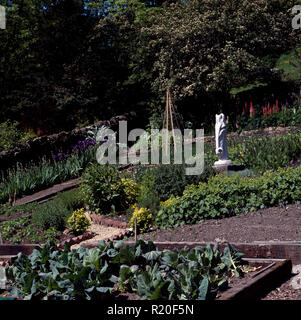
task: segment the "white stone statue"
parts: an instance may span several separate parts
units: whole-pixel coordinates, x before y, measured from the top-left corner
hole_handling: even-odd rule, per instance
[[[213,164],[216,166],[223,166],[232,164],[232,161],[228,159],[227,140],[226,133],[226,124],[225,115],[223,114],[218,114],[220,115],[216,115],[215,133],[216,145],[216,153],[219,159],[218,161]]]

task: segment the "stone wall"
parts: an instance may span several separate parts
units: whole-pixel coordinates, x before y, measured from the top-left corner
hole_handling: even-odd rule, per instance
[[[244,137],[268,136],[270,137],[273,136],[277,136],[286,134],[299,132],[301,129],[300,127],[296,127],[292,126],[293,127],[273,127],[263,128],[256,130],[243,131],[239,133],[235,132],[236,133],[227,133],[227,138]],[[204,139],[205,142],[209,142],[215,145],[215,136],[205,136]],[[192,140],[195,141],[195,139]]]
[[[93,126],[88,126],[83,128],[73,130],[69,132],[64,131],[53,135],[38,137],[19,144],[14,148],[0,152],[0,170],[6,170],[16,165],[18,162],[24,164],[44,157],[49,159],[52,155],[61,151],[65,151],[72,146],[76,144],[79,140],[83,140],[87,137],[87,133]],[[109,120],[99,121],[93,125],[99,128],[104,125],[114,130],[118,130],[119,121],[128,121],[128,128],[135,127],[135,123],[137,120],[137,116],[135,112],[130,112],[123,115],[114,117]]]
[[[13,149],[10,149],[0,152],[0,170],[5,170],[16,165],[18,162],[24,164],[42,157],[51,158],[52,155],[61,151],[65,151],[80,140],[87,138],[87,133],[93,126],[88,126],[80,129],[75,129],[69,132],[60,132],[60,133],[47,136],[43,136],[21,143]],[[135,128],[139,128],[141,124],[135,112],[131,112],[123,115],[114,117],[109,120],[101,121],[94,124],[98,127],[104,125],[111,128],[113,130],[118,130],[119,121],[128,120],[128,130]],[[240,132],[240,134],[236,133],[229,133],[227,137],[244,136],[252,136],[261,135],[274,136],[296,131],[297,127],[275,127],[271,128],[267,128],[256,130]],[[208,136],[203,139],[207,142],[215,143],[214,136]]]

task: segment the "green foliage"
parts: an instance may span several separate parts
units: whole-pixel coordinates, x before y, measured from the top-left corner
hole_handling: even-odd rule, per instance
[[[145,45],[145,51],[152,52],[155,58],[153,64],[154,78],[153,87],[163,95],[166,89],[170,89],[176,100],[181,101],[185,98],[209,95],[223,98],[232,89],[256,82],[270,82],[280,78],[280,70],[274,70],[265,62],[265,57],[272,53],[276,55],[283,53],[297,44],[299,35],[295,34],[291,27],[292,16],[279,4],[279,0],[269,1],[265,0],[245,1],[195,0],[187,2],[178,2],[167,5],[157,14],[152,16],[149,24],[143,29],[149,40]]]
[[[117,210],[125,210],[127,209],[136,202],[138,197],[140,193],[140,186],[132,180],[128,178],[122,178],[120,182],[119,182],[115,185],[112,186],[115,191],[116,192],[120,195],[119,204],[117,207]]]
[[[71,216],[68,218],[67,223],[67,227],[70,229],[73,234],[78,235],[82,234],[86,231],[90,224],[89,220],[88,219],[85,215],[84,213],[84,209],[83,208],[73,212]]]
[[[222,291],[227,288],[228,284],[225,276],[232,269],[237,277],[242,273],[240,267],[242,264],[241,258],[242,254],[228,244],[222,255],[217,249],[217,247],[211,248],[209,244],[205,247],[196,247],[193,249],[184,249],[179,252],[175,251],[165,250],[163,252],[157,251],[151,251],[142,255],[152,263],[143,270],[130,273],[134,279],[131,279],[132,285],[137,287],[137,292],[144,301],[146,299],[151,300],[161,299],[170,300],[210,300],[216,296],[217,291]]]
[[[84,14],[84,6],[86,1],[55,1],[49,0],[41,2],[34,0],[9,2],[1,0],[1,5],[5,5],[8,24],[6,29],[0,33],[0,57],[1,88],[0,101],[1,106],[0,115],[1,119],[11,115],[36,130],[40,129],[49,131],[63,129],[77,122],[86,105],[90,104],[93,99],[88,92],[84,98],[83,93],[85,86],[84,78],[70,80],[72,64],[85,46],[89,33],[98,20],[92,15]]]
[[[143,175],[144,171],[141,167],[138,167],[137,176],[138,183],[139,183],[141,187],[139,196],[137,200],[137,207],[150,209],[151,213],[154,214],[157,210],[159,206],[160,201],[160,197],[157,191],[158,190],[154,190],[155,180],[155,175],[147,174],[149,173],[144,174]]]
[[[112,291],[115,280],[112,271],[108,264],[110,259],[105,245],[96,249],[89,250],[84,248],[70,251],[67,246],[64,251],[56,248],[55,244],[50,242],[43,246],[37,247],[30,256],[19,254],[14,264],[14,268],[6,268],[7,277],[13,284],[16,288],[9,288],[13,294],[23,296],[26,300],[31,299],[56,300],[81,300],[85,299],[89,300],[109,295]]]
[[[44,1],[41,9],[41,2],[36,0],[12,1],[0,0],[1,5],[6,7],[8,27],[0,33],[0,122],[10,119],[19,121],[24,128],[32,128],[37,133],[48,133],[71,129],[78,124],[89,123],[128,111],[128,106],[136,110],[144,110],[149,106],[162,104],[163,91],[169,88],[176,98],[182,102],[187,97],[196,98],[198,104],[210,95],[221,101],[232,88],[255,83],[268,83],[281,77],[281,71],[266,64],[267,56],[275,56],[274,60],[300,42],[299,33],[292,30],[289,2],[280,0],[232,1],[204,0],[162,2],[164,1],[148,2],[136,0],[84,1]],[[186,99],[185,106],[192,105]]]
[[[119,173],[117,169],[111,165],[107,165],[91,164],[85,171],[82,176],[80,188],[83,197],[88,209],[100,213],[104,214],[108,214],[115,211],[120,195],[115,187],[120,181]]]
[[[241,178],[237,175],[225,176],[219,175],[209,179],[208,184],[202,183],[196,186],[188,186],[181,197],[172,198],[161,204],[160,209],[156,216],[156,226],[160,228],[176,227],[182,225],[199,223],[206,219],[214,219],[223,218],[261,209],[275,206],[279,206],[294,203],[300,203],[301,195],[301,167],[294,169],[290,168],[286,169],[279,169],[274,172],[270,171],[261,176],[253,178]]]
[[[275,137],[262,137],[249,139],[233,138],[229,139],[229,154],[230,158],[239,163],[245,164],[247,168],[251,169],[258,173],[262,173],[273,168],[275,170],[280,167],[285,167],[289,166],[291,162],[300,159],[301,155],[301,136],[300,132],[295,134],[291,134]]]
[[[82,177],[80,188],[81,194],[88,209],[103,214],[108,214],[126,210],[134,203],[135,203],[140,192],[140,186],[132,180],[121,175],[116,167],[108,165],[91,164],[85,171]]]
[[[42,243],[48,240],[53,240],[58,238],[61,234],[55,227],[51,227],[47,230],[43,230],[39,228],[31,223],[31,219],[28,215],[27,217],[20,218],[3,222],[1,226],[2,237],[4,241],[7,241],[12,243],[17,244],[21,243],[25,238],[27,242],[36,243]]]
[[[298,45],[290,52],[281,55],[279,59],[277,60],[275,68],[276,68],[283,71],[283,73],[282,77],[284,81],[288,81],[291,80],[296,81],[300,80],[301,76],[301,49],[300,45]]]
[[[8,216],[14,214],[22,214],[24,217],[7,221],[2,223],[1,227],[4,240],[15,243],[19,243],[24,239],[29,242],[38,243],[44,242],[49,239],[57,239],[61,235],[61,231],[66,227],[67,219],[75,209],[82,207],[83,203],[78,190],[66,191],[68,192],[61,193],[55,198],[43,204],[39,204],[35,202],[25,205],[20,206],[0,205],[0,214],[5,214]]]
[[[216,174],[216,173],[212,167],[213,163],[217,158],[213,153],[212,145],[205,143],[204,154],[204,170],[202,174],[197,176],[195,175],[186,175],[186,168],[189,167],[185,164],[177,165],[178,164],[163,165],[161,164],[153,167],[137,166],[136,176],[135,179],[141,185],[140,194],[137,200],[137,208],[149,208],[154,218],[159,207],[160,201],[165,201],[173,195],[178,196],[182,194],[186,186],[192,184],[196,184],[202,181],[204,182],[208,180],[208,178]],[[171,162],[173,161],[171,156]]]
[[[82,196],[82,195],[78,189],[77,189],[75,190],[74,190],[63,192],[58,193],[57,200],[55,201],[58,201],[62,203],[68,210],[73,211],[82,208],[84,203]]]
[[[54,243],[48,242],[43,246],[37,246],[29,257],[19,252],[11,267],[6,264],[5,271],[8,282],[7,289],[12,296],[22,297],[26,300],[93,300],[103,298],[109,298],[114,296],[114,286],[117,285],[121,291],[134,291],[143,299],[188,300],[197,299],[202,300],[214,298],[218,292],[226,289],[228,285],[227,279],[233,271],[237,277],[241,274],[242,256],[236,249],[229,245],[225,248],[223,254],[218,251],[217,247],[211,248],[209,244],[205,247],[198,247],[191,249],[186,248],[180,251],[172,251],[168,250],[158,251],[152,242],[145,242],[139,239],[132,247],[126,246],[121,249],[123,242],[111,243],[106,245],[104,241],[100,241],[98,247],[91,249],[82,248],[71,250],[66,246],[64,250],[58,250]]]
[[[138,172],[137,178],[141,185],[141,188],[146,190],[145,193],[152,192],[152,193],[156,194],[160,201],[164,201],[171,197],[172,195],[177,196],[182,194],[186,186],[190,184],[196,184],[202,181],[204,182],[208,180],[209,177],[213,176],[215,172],[207,162],[205,165],[204,171],[201,175],[197,176],[193,175],[186,175],[185,169],[188,167],[185,165],[178,165],[174,164],[166,165],[161,165]]]
[[[9,204],[6,204],[0,205],[0,215],[4,215],[10,216],[11,214],[20,213],[30,213],[34,211],[39,204],[37,202],[33,202],[28,204],[23,205],[13,206]]]
[[[0,152],[6,149],[8,149],[14,147],[19,141],[21,137],[21,133],[18,128],[18,124],[15,120],[15,123],[8,120],[6,122],[0,123]]]
[[[45,230],[51,227],[53,227],[57,230],[61,231],[65,228],[68,217],[71,215],[71,211],[67,209],[61,201],[53,200],[40,205],[35,211],[32,217],[32,223],[36,225]]]
[[[70,157],[61,161],[55,162],[44,159],[38,160],[37,163],[31,163],[25,166],[19,164],[14,168],[10,169],[6,172],[1,172],[1,178],[2,184],[0,184],[0,203],[3,203],[9,199],[9,196],[13,197],[16,191],[16,196],[18,197],[34,193],[54,185],[54,184],[63,182],[69,179],[76,178],[89,163],[95,161],[95,149],[90,147],[83,152],[72,153]]]

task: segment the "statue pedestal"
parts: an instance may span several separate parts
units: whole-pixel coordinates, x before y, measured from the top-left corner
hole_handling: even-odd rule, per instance
[[[239,164],[233,164],[231,160],[221,160],[214,163],[213,168],[214,169],[219,173],[226,173],[229,171],[241,171],[245,169],[245,165]],[[231,162],[227,164],[224,162],[224,164],[221,163],[224,161],[229,161]]]
[[[227,166],[232,165],[232,161],[230,160],[219,160],[214,163],[214,167],[223,166]]]

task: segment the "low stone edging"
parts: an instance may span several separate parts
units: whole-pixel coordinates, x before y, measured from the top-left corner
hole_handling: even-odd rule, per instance
[[[123,229],[127,229],[130,227],[128,223],[126,222],[118,221],[113,219],[105,218],[96,214],[90,214],[89,216],[94,223],[110,227],[113,227]]]
[[[113,227],[121,229],[124,229],[124,231],[120,232],[120,234],[115,235],[111,237],[104,239],[105,242],[120,240],[121,240],[126,236],[131,236],[133,232],[129,229],[129,225],[128,223],[102,217],[96,214],[90,214],[89,216],[92,221],[93,222],[97,224],[109,227]],[[77,244],[79,244],[84,241],[87,240],[91,239],[95,236],[92,232],[87,232],[82,235],[65,240],[57,244],[57,247],[63,249],[66,243],[70,246]],[[94,242],[92,246],[95,246]],[[98,241],[96,244],[97,245]]]
[[[94,235],[92,232],[85,232],[84,234],[70,238],[71,239],[64,240],[61,242],[57,244],[57,247],[61,249],[63,249],[67,243],[70,246],[81,243],[81,242],[86,240],[91,239],[95,236]]]
[[[126,222],[119,221],[112,219],[104,218],[96,214],[90,214],[90,217],[91,219],[94,223],[109,227],[113,227],[123,229],[125,230],[119,234],[109,238],[103,240],[107,242],[112,241],[121,240],[126,236],[130,236],[134,233],[128,228],[130,228],[129,224]]]
[[[293,132],[301,128],[296,126],[292,126],[290,127],[271,127],[245,131],[239,132],[231,132],[227,134],[228,139],[229,138],[250,137],[261,135],[270,136],[276,136]],[[215,136],[205,136],[202,138],[204,142],[215,143]],[[185,139],[186,143],[195,142],[200,139],[193,138],[195,139],[189,140],[190,139],[186,140]]]

